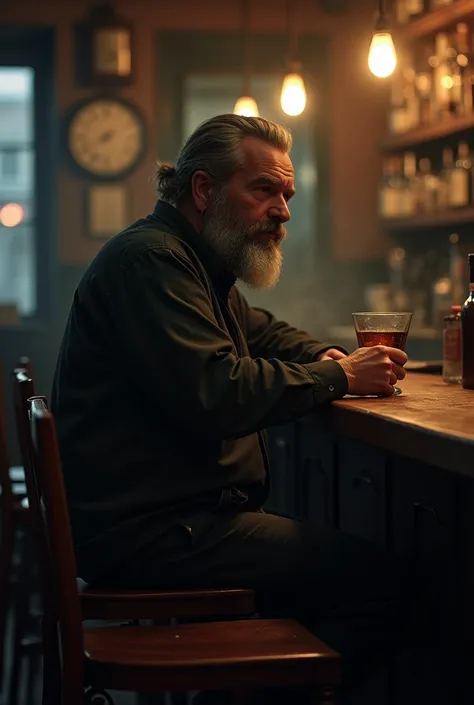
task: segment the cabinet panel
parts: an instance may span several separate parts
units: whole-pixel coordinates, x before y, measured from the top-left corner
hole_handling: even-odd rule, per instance
[[[341,530],[361,536],[374,542],[385,544],[386,540],[386,457],[382,450],[345,438],[339,440],[337,446],[338,502],[339,518],[338,522]]]
[[[390,542],[395,553],[405,558],[408,562],[413,585],[421,585],[425,606],[429,606],[429,619],[426,625],[426,635],[433,629],[434,634],[430,636],[430,647],[413,649],[405,653],[399,660],[397,683],[397,705],[417,705],[421,702],[428,702],[432,705],[444,705],[458,702],[456,691],[458,687],[456,647],[457,616],[456,523],[456,485],[454,479],[435,468],[429,467],[404,458],[394,458],[391,463],[389,484],[391,524],[390,529]]]
[[[268,434],[268,452],[269,456],[271,481],[270,494],[265,506],[266,511],[291,517],[295,516],[295,424],[287,424],[269,429]]]
[[[296,472],[297,476],[296,491],[298,500],[297,511],[300,518],[310,520],[322,527],[330,527],[335,525],[334,448],[333,439],[326,426],[325,422],[321,419],[321,423],[317,422],[307,423],[303,422],[297,425]]]
[[[457,622],[460,628],[459,643],[463,645],[459,652],[460,670],[459,681],[461,685],[462,696],[459,701],[464,705],[472,705],[474,701],[474,680],[472,676],[472,671],[474,660],[474,480],[468,479],[463,479],[459,481],[459,539],[458,546],[459,574],[460,578]]]

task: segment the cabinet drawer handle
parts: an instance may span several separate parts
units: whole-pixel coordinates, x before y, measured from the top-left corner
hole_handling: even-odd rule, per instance
[[[414,526],[419,528],[421,520],[423,514],[429,515],[435,522],[437,526],[443,526],[443,521],[436,509],[429,505],[426,505],[422,503],[417,502],[413,504],[414,520]]]
[[[364,486],[367,487],[375,487],[375,484],[371,477],[363,473],[353,478],[352,486],[355,490]]]

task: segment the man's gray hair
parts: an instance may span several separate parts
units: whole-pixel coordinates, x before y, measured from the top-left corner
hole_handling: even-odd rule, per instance
[[[198,170],[202,170],[209,174],[218,184],[223,184],[243,166],[243,154],[240,148],[241,141],[246,137],[254,137],[270,144],[286,154],[291,150],[292,142],[291,133],[285,127],[261,117],[246,117],[233,114],[223,114],[207,120],[197,127],[187,140],[181,150],[175,167],[164,163],[158,163],[156,174],[157,189],[159,198],[172,204],[176,205],[191,192],[192,175]]]

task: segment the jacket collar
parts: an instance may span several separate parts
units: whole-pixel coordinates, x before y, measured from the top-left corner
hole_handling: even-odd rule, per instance
[[[222,261],[219,257],[202,236],[194,228],[184,215],[177,209],[165,201],[159,200],[156,204],[152,216],[154,219],[167,225],[177,237],[185,242],[193,249],[209,275],[216,288],[220,293],[224,293],[227,297],[236,280],[235,276],[224,268]]]

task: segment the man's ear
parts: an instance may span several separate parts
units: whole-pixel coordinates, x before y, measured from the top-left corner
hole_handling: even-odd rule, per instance
[[[209,202],[212,185],[212,180],[208,173],[202,170],[198,170],[192,175],[191,186],[191,193],[193,202],[196,208],[200,213],[204,213]]]

